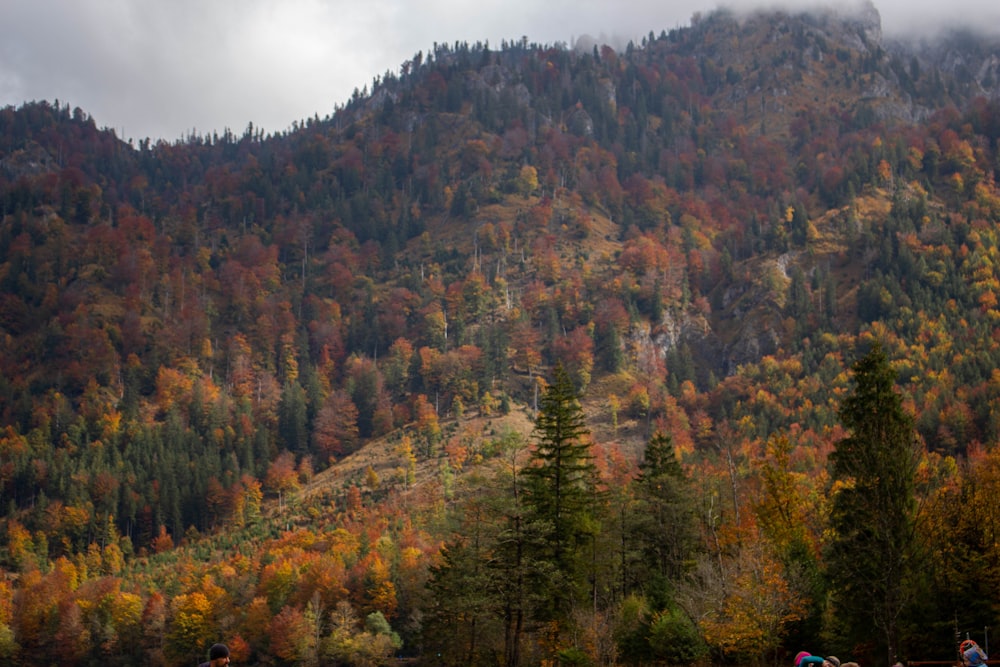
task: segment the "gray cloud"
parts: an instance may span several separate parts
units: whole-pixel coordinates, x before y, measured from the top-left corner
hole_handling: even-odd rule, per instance
[[[687,25],[695,12],[709,13],[715,5],[693,0],[533,0],[479,0],[475,3],[452,0],[185,0],[6,0],[0,8],[0,105],[54,98],[92,114],[99,126],[114,127],[123,137],[175,140],[191,132],[208,133],[228,128],[240,133],[249,121],[269,132],[287,129],[293,121],[327,114],[382,72],[397,71],[402,62],[437,43],[514,40],[524,36],[538,43],[570,42],[584,34],[623,41]],[[947,24],[1000,25],[1000,11],[993,0],[956,0],[948,4],[928,0],[895,0],[877,5],[887,34],[941,27]],[[739,9],[759,6],[759,2],[736,0],[725,5]]]

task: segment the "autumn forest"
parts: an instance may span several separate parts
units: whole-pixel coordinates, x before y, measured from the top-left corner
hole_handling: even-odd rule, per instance
[[[966,35],[921,48],[884,39],[874,7],[857,15],[714,12],[616,50],[595,44],[437,44],[357,90],[351,99],[275,134],[251,126],[166,141],[125,142],[83,110],[53,99],[0,110],[0,662],[74,665],[192,665],[220,640],[230,647],[234,665],[788,665],[799,649],[873,666],[955,658],[959,638],[987,641],[1000,609],[1000,46]]]

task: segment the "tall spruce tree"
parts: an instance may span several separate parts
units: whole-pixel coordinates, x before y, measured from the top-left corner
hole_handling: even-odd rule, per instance
[[[445,544],[441,552],[441,562],[430,569],[429,589],[433,598],[423,625],[424,643],[437,655],[438,665],[461,665],[478,664],[491,649],[496,652],[496,640],[490,638],[502,633],[492,628],[498,616],[496,596],[491,586],[489,564],[491,559],[490,550],[494,547],[496,527],[486,516],[486,508],[474,499],[463,505],[463,531],[455,540]]]
[[[306,393],[297,380],[291,380],[284,386],[278,406],[278,426],[279,434],[286,448],[290,451],[297,454],[305,453],[309,443],[308,410]]]
[[[879,647],[892,665],[898,651],[898,622],[905,605],[914,552],[915,484],[918,450],[912,419],[902,408],[901,397],[893,388],[896,376],[880,343],[854,365],[854,389],[841,406],[840,419],[851,434],[838,442],[831,456],[836,491],[832,500],[831,522],[833,537],[829,546],[828,563],[838,621],[850,643],[871,641],[873,628],[880,633]]]
[[[526,482],[526,503],[533,523],[542,526],[538,557],[552,564],[553,575],[539,585],[551,588],[552,615],[557,618],[567,612],[574,596],[581,590],[584,583],[583,562],[584,547],[593,543],[597,471],[592,461],[591,446],[582,408],[572,381],[561,365],[556,365],[553,384],[548,387],[542,398],[535,428],[536,446],[532,454],[532,463],[524,471]]]
[[[680,579],[692,557],[697,541],[695,526],[693,500],[689,482],[677,458],[670,435],[657,431],[648,442],[636,482],[638,506],[633,522],[633,533],[641,545],[644,556],[643,563],[647,571],[643,580],[647,594],[653,594],[655,602],[661,606],[667,603],[666,595]]]
[[[536,584],[552,579],[552,562],[537,560],[538,531],[525,517],[521,489],[520,445],[513,441],[508,452],[510,468],[487,480],[473,478],[470,496],[455,509],[461,522],[453,540],[444,545],[440,564],[432,567],[428,585],[433,601],[423,623],[424,647],[436,654],[436,663],[444,666],[483,664],[487,662],[505,667],[519,667],[524,639],[537,629],[532,619],[540,615],[537,610],[550,608],[550,589]]]

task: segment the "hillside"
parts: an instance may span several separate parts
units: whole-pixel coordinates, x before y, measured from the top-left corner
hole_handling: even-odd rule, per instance
[[[905,580],[913,600],[891,635],[916,658],[948,653],[955,627],[980,628],[993,622],[996,541],[961,517],[993,515],[971,489],[992,488],[1000,420],[1000,235],[1000,44],[959,34],[932,45],[886,41],[874,6],[855,13],[713,12],[618,51],[600,45],[578,50],[528,43],[438,45],[361,89],[333,113],[270,136],[256,129],[131,146],[82,110],[44,101],[0,110],[0,501],[0,657],[35,655],[63,664],[182,664],[222,634],[243,662],[374,664],[396,651],[386,621],[412,659],[439,648],[453,664],[574,659],[639,664],[774,658],[811,641],[866,657],[883,648],[829,623],[840,597],[826,585],[833,499],[846,487],[827,458],[847,434],[840,409],[854,388],[852,366],[874,347],[885,351],[921,454],[917,483],[925,577]],[[556,586],[553,607],[587,597],[572,610],[535,608],[512,645],[511,599],[468,600],[461,590],[499,591],[531,568],[447,589],[461,563],[510,563],[504,540],[532,487],[518,476],[537,464],[539,407],[558,383],[562,368],[579,396],[602,509],[585,521],[591,552],[589,579],[568,565],[562,544],[540,559],[591,592]],[[649,516],[649,453],[669,437],[666,473],[699,482],[661,505],[675,531],[630,523],[626,516]],[[970,590],[984,595],[982,604],[955,611]],[[985,562],[967,568],[962,553],[982,548]],[[650,544],[635,536],[670,533],[674,542]],[[758,592],[775,606],[745,611]],[[334,629],[365,636],[359,648]]]

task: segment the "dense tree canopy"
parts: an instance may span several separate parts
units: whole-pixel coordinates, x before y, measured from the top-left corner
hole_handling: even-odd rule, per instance
[[[631,664],[782,660],[804,646],[875,664],[890,659],[953,659],[953,637],[995,626],[1000,556],[992,530],[1000,427],[1000,192],[1000,106],[979,94],[997,90],[993,45],[962,39],[949,45],[968,65],[883,40],[873,15],[767,13],[737,17],[722,10],[617,50],[601,45],[439,44],[375,80],[330,114],[268,136],[255,127],[169,142],[126,144],[79,109],[46,100],[0,110],[0,659],[68,664],[187,664],[218,638],[228,642],[238,663],[380,664],[397,654],[438,664]]]

